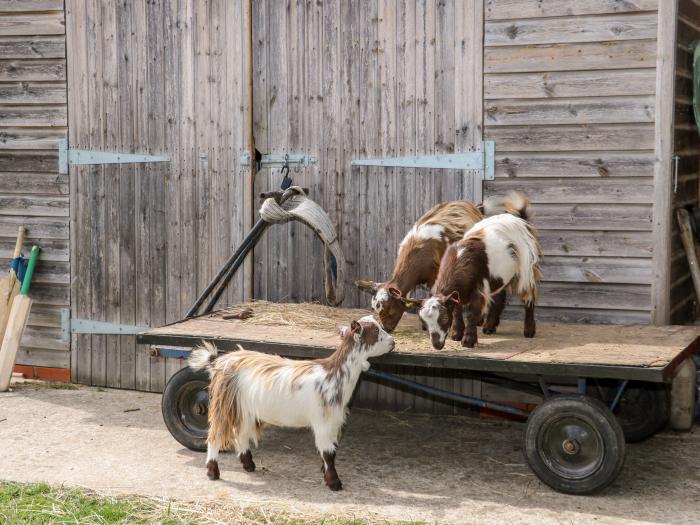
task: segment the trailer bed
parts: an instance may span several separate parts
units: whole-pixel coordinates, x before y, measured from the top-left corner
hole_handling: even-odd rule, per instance
[[[464,348],[457,342],[447,340],[444,350],[434,351],[415,314],[406,314],[393,334],[397,342],[395,351],[372,361],[372,363],[469,370],[496,373],[549,375],[553,376],[625,379],[658,382],[669,382],[677,366],[700,346],[700,328],[691,326],[640,326],[584,325],[538,322],[536,338],[527,339],[522,336],[522,321],[503,321],[494,335],[486,336],[479,332],[479,345],[473,349]],[[165,347],[193,347],[205,340],[213,341],[221,350],[236,350],[238,343],[246,349],[274,353],[290,357],[314,358],[325,357],[333,351],[338,341],[336,327],[368,314],[367,310],[332,308],[316,304],[269,303],[261,301],[232,307],[146,331],[136,336],[139,343]],[[223,318],[248,309],[253,315],[245,320]]]

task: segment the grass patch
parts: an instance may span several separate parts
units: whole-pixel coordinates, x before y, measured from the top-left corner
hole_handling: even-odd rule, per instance
[[[9,525],[58,525],[79,524],[83,525],[130,524],[194,525],[198,523],[191,517],[174,514],[166,507],[144,498],[113,498],[75,489],[53,488],[46,484],[22,484],[7,482],[0,482],[0,522]]]
[[[268,512],[262,509],[245,509],[229,506],[225,503],[191,504],[144,497],[110,497],[91,491],[51,486],[47,484],[24,484],[0,481],[0,524],[7,525],[210,525],[216,524],[269,525],[366,525],[373,523],[391,524],[383,520],[368,521],[345,517],[303,517],[274,512]]]

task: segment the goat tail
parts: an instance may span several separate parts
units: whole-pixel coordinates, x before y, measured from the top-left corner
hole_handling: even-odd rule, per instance
[[[542,254],[540,245],[537,239],[533,226],[526,225],[526,235],[521,239],[522,245],[518,247],[518,277],[517,292],[525,304],[536,304],[538,299],[541,274],[540,263],[542,259]]]
[[[217,348],[210,342],[204,341],[202,345],[193,351],[188,359],[188,365],[194,370],[201,370],[210,367],[212,362],[217,358],[218,352]]]
[[[495,196],[486,199],[483,204],[485,215],[489,216],[504,213],[508,213],[524,220],[527,222],[532,222],[533,215],[529,205],[529,200],[526,194],[516,191],[510,191],[504,196]]]

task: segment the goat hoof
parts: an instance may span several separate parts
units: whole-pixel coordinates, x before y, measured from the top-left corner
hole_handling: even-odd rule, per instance
[[[491,335],[495,333],[496,333],[496,327],[486,326],[484,326],[483,330],[482,330],[485,335]]]
[[[342,490],[342,483],[339,478],[336,477],[334,480],[326,481],[326,484],[331,491],[338,491]]]
[[[462,340],[463,336],[463,333],[458,333],[456,332],[451,335],[451,339],[454,341],[458,341]]]
[[[525,330],[524,333],[524,337],[529,338],[533,338],[535,335],[535,329],[531,329],[533,330]]]
[[[462,342],[462,346],[465,347],[470,348],[474,348],[477,342],[477,338],[475,337],[466,337]]]
[[[245,471],[250,472],[255,472],[256,466],[252,459],[252,454],[249,449],[246,453],[240,455],[240,460],[243,467]]]
[[[218,462],[214,460],[210,460],[207,464],[207,477],[211,480],[216,480],[220,479],[220,473],[218,465]]]

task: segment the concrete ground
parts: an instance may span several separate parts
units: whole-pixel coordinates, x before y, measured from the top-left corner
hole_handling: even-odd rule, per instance
[[[429,522],[494,524],[605,523],[700,523],[700,433],[663,433],[642,444],[628,445],[626,465],[619,479],[600,496],[576,497],[556,493],[538,481],[524,461],[521,446],[524,425],[505,421],[450,417],[434,417],[353,411],[340,444],[337,465],[345,490],[333,494],[322,485],[319,461],[309,431],[267,428],[254,458],[259,469],[252,475],[244,472],[233,454],[225,454],[220,461],[222,480],[214,483],[206,479],[203,454],[186,450],[171,438],[161,419],[159,395],[92,388],[61,390],[24,386],[0,396],[0,479],[28,482],[37,481],[86,487],[112,494],[142,494],[197,501],[210,500],[305,514],[331,513],[373,520],[417,520]]]

